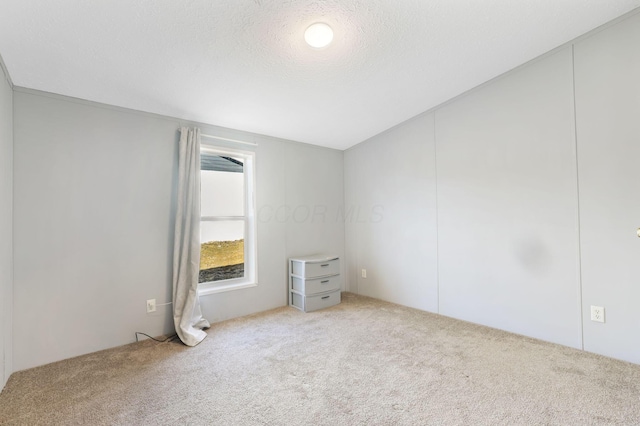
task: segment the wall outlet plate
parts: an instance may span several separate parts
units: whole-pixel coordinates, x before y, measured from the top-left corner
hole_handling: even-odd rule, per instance
[[[592,304],[591,309],[591,320],[596,322],[600,322],[604,323],[605,321],[605,311],[604,307],[594,306]]]
[[[151,313],[156,311],[156,299],[150,299],[146,301],[147,311],[147,313]]]
[[[362,269],[361,272],[361,277],[363,278],[367,278],[367,273],[366,269]]]

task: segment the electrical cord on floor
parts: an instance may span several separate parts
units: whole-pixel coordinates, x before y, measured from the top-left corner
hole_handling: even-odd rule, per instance
[[[139,339],[138,335],[142,335],[147,337],[152,340],[162,343],[172,340],[177,337],[177,334],[174,334],[165,338],[164,340],[160,340],[153,337],[145,333],[139,332],[135,332],[136,340],[136,342],[139,342]]]

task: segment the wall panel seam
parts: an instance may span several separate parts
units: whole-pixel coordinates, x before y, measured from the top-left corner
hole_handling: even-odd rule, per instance
[[[573,110],[573,121],[575,164],[576,192],[577,212],[577,247],[578,263],[577,267],[578,287],[578,297],[581,335],[580,337],[582,350],[584,350],[584,319],[583,310],[584,302],[583,297],[582,278],[581,227],[580,214],[581,216],[580,201],[580,182],[579,173],[578,150],[578,139],[577,116],[576,93],[575,62],[575,43],[571,47],[572,57],[572,88]]]

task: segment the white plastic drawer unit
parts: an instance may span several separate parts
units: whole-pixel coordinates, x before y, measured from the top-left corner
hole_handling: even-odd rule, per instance
[[[314,255],[310,256],[289,258],[289,301],[290,305],[306,312],[310,312],[339,304],[341,300],[341,288],[340,261],[337,256],[323,255]]]

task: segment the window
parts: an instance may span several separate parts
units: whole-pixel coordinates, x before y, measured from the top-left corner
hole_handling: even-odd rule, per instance
[[[201,149],[201,218],[200,227],[201,249],[199,284],[200,295],[256,285],[256,261],[254,181],[254,153],[213,147],[202,144]]]

